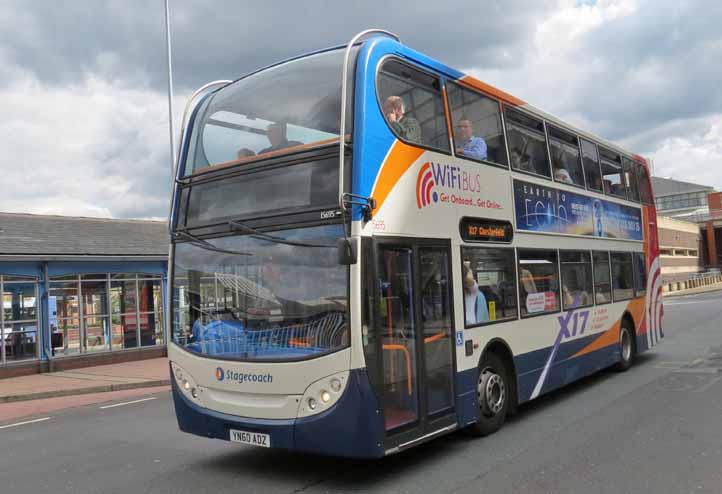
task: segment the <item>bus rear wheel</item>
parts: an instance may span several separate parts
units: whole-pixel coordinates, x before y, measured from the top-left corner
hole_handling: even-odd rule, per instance
[[[476,423],[471,426],[471,432],[478,436],[487,436],[499,430],[504,422],[509,408],[511,388],[509,378],[509,373],[503,360],[497,354],[491,353],[485,356],[481,362],[479,376],[477,384],[477,397],[478,405],[476,409],[477,417]]]
[[[635,342],[634,331],[631,325],[627,319],[623,319],[620,329],[619,342],[619,353],[620,359],[614,368],[617,371],[622,372],[627,370],[632,366],[635,352]]]

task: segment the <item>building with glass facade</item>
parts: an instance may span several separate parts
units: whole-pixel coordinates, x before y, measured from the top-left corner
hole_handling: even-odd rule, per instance
[[[673,217],[689,217],[690,221],[694,221],[694,216],[708,213],[708,194],[715,191],[713,187],[659,177],[652,177],[652,184],[654,192],[656,208],[659,215]]]
[[[88,218],[0,213],[0,364],[0,377],[156,356],[165,353],[164,313],[167,272],[168,232],[165,222]]]

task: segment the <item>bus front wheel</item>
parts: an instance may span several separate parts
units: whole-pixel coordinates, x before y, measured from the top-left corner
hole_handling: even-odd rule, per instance
[[[478,436],[487,436],[499,430],[504,422],[509,408],[511,385],[510,387],[509,373],[503,360],[497,354],[489,353],[482,359],[477,385],[477,397],[478,405],[476,409],[477,417],[476,423],[471,426],[471,432]]]

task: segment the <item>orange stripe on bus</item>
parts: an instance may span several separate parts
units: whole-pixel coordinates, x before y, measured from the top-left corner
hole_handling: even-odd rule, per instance
[[[376,207],[373,212],[376,213],[381,207],[394,187],[403,175],[418,158],[423,154],[424,150],[411,146],[405,144],[400,141],[396,140],[383,165],[372,193],[372,197],[376,200]]]
[[[595,340],[569,358],[575,358],[587,354],[605,347],[619,343],[619,334],[621,321],[616,321],[609,329],[602,333]],[[627,306],[627,309],[631,314],[634,320],[635,326],[639,327],[644,316],[645,304],[644,297],[630,301]]]
[[[512,105],[519,106],[526,104],[524,101],[479,80],[471,76],[466,75],[459,80],[461,82],[473,88],[480,90],[505,102]]]

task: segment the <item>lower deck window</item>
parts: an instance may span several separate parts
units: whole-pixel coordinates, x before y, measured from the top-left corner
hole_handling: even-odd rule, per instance
[[[515,283],[514,254],[513,249],[490,248],[471,248],[463,247],[462,252],[462,281],[464,297],[465,327],[517,318],[517,296]]]
[[[614,301],[627,300],[633,298],[634,284],[634,279],[631,253],[611,253],[612,280],[613,294]]]
[[[553,250],[519,249],[518,253],[519,261],[518,274],[521,303],[521,317],[555,312],[559,311],[560,305],[557,252]]]
[[[562,282],[562,297],[563,305],[565,310],[588,306],[593,303],[592,296],[592,269],[589,252],[585,251],[560,251],[560,262]]]

